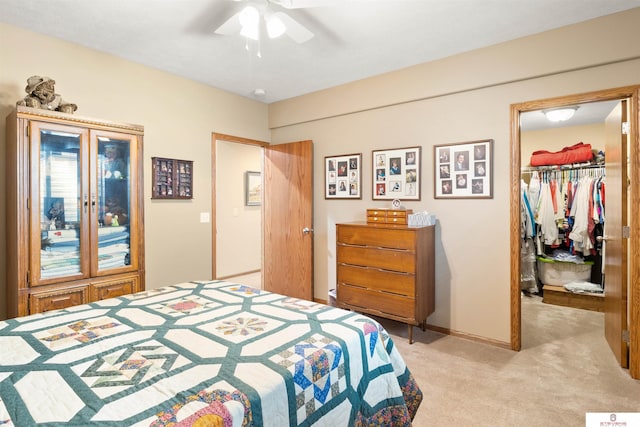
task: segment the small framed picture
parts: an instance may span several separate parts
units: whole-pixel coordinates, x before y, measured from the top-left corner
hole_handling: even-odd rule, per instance
[[[325,157],[325,199],[362,199],[361,184],[362,160],[362,153],[360,153]]]
[[[421,194],[421,146],[404,148],[383,150],[374,150],[372,153],[372,171],[373,173],[372,200],[420,200]]]
[[[434,146],[434,198],[492,198],[492,165],[493,139],[482,140]]]
[[[262,181],[260,172],[252,171],[245,171],[245,206],[260,206],[262,197]]]

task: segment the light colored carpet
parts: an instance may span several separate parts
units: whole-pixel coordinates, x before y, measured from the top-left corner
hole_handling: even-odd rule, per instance
[[[604,317],[603,313],[544,304],[539,296],[522,298],[522,350],[517,352],[478,342],[414,328],[414,344],[409,346],[407,326],[398,322],[377,318],[389,332],[424,394],[424,400],[412,424],[416,427],[441,426],[467,427],[502,426],[516,427],[585,426],[585,413],[590,412],[640,412],[640,381],[632,380],[627,371],[619,367],[604,337]],[[260,273],[228,279],[260,287]]]
[[[640,412],[640,381],[632,380],[627,371],[619,367],[604,337],[604,317],[602,313],[543,304],[540,297],[524,297],[522,307],[522,351],[516,352],[473,341],[414,328],[414,345],[408,345],[406,325],[384,319],[378,319],[389,332],[424,394],[424,400],[413,422],[415,427],[430,426],[585,426],[585,412]]]

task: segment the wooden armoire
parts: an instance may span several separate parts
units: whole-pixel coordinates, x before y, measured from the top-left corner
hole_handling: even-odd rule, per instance
[[[143,126],[117,123],[57,112],[18,106],[7,118],[6,160],[7,306],[8,317],[23,316],[119,296],[143,290],[145,285],[143,209]]]

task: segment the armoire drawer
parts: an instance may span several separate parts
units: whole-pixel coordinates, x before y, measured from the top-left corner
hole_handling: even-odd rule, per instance
[[[378,228],[374,226],[364,227],[339,227],[337,229],[337,242],[347,244],[386,248],[390,248],[410,250],[414,250],[416,241],[416,236],[413,230],[405,228]]]
[[[343,304],[353,307],[360,308],[364,311],[369,311],[374,310],[382,314],[387,314],[406,319],[415,322],[415,299],[411,297],[372,290],[340,283],[337,284],[337,298],[339,306]]]
[[[338,264],[337,269],[337,279],[338,283],[358,286],[380,291],[412,297],[415,295],[415,274],[396,272],[369,267],[356,266],[345,264]]]
[[[338,243],[337,248],[337,256],[341,263],[359,266],[368,266],[381,269],[400,272],[411,273],[415,273],[416,262],[415,261],[415,253],[407,250],[399,250],[369,247],[363,246],[353,246]]]
[[[88,286],[82,286],[80,287],[76,287],[56,290],[56,291],[37,293],[30,294],[29,309],[30,314],[41,313],[53,310],[62,309],[77,305],[88,303]]]
[[[128,277],[116,280],[113,280],[91,284],[91,301],[98,301],[117,297],[134,293],[138,291],[138,276]]]

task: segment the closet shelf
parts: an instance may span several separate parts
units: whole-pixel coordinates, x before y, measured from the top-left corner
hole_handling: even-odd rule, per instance
[[[547,171],[577,170],[578,169],[589,169],[604,168],[605,166],[604,164],[584,163],[578,163],[576,164],[553,165],[539,166],[535,167],[529,166],[521,168],[521,172]]]

